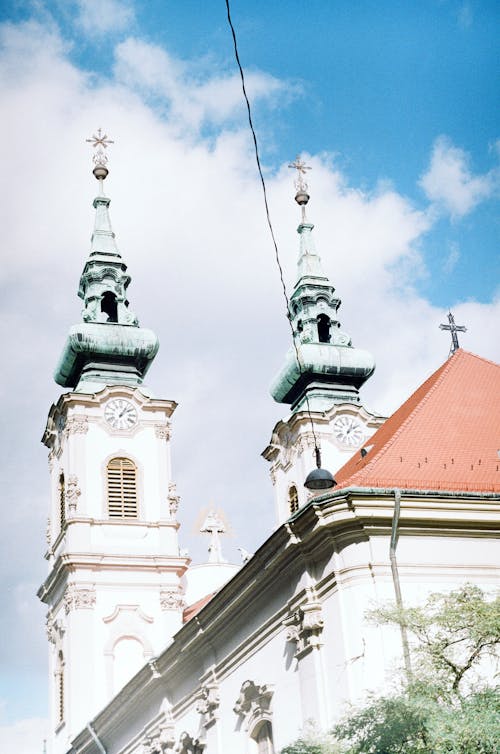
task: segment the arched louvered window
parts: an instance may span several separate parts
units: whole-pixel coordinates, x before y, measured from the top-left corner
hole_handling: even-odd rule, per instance
[[[294,514],[299,508],[299,504],[298,495],[297,489],[295,485],[292,485],[289,489],[288,496],[289,494],[289,509],[290,515]]]
[[[137,470],[135,464],[130,460],[126,458],[112,458],[107,465],[107,485],[108,515],[110,518],[129,519],[137,519],[138,511],[137,488]]]

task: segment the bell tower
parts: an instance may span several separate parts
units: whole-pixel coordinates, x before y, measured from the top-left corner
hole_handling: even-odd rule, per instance
[[[262,455],[270,464],[271,479],[275,487],[277,525],[283,523],[307,501],[308,493],[303,483],[313,466],[316,444],[321,447],[322,465],[334,474],[354,452],[359,452],[368,444],[369,438],[384,421],[384,417],[369,413],[362,405],[359,389],[375,370],[375,363],[371,353],[353,346],[350,336],[341,328],[338,313],[341,302],[335,293],[335,289],[324,272],[314,242],[313,232],[314,225],[307,220],[306,207],[310,198],[304,176],[309,167],[299,157],[289,166],[297,170],[295,201],[301,206],[301,221],[297,229],[300,238],[297,277],[289,303],[289,317],[293,333],[293,344],[285,358],[285,364],[272,383],[271,394],[276,401],[291,405],[290,415],[275,425],[270,443]]]
[[[117,247],[109,216],[109,199],[104,194],[103,183],[108,174],[105,150],[111,142],[100,130],[91,140],[95,149],[93,173],[99,184],[99,195],[94,199],[95,221],[90,253],[82,272],[78,294],[84,302],[81,322],[71,328],[55,373],[55,381],[67,390],[50,410],[42,441],[49,450],[50,498],[47,545],[48,576],[37,593],[47,607],[51,736],[51,754],[66,752],[73,738],[142,665],[150,661],[152,678],[155,673],[153,660],[181,626],[184,603],[184,575],[190,561],[179,551],[177,511],[179,500],[170,470],[171,418],[176,406],[174,401],[152,397],[142,381],[158,350],[158,341],[153,331],[141,327],[128,302],[128,269]]]

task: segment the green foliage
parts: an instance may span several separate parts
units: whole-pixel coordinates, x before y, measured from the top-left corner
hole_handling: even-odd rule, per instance
[[[429,739],[432,743],[432,754],[498,754],[500,750],[500,694],[491,688],[482,692],[470,696],[462,702],[459,708],[445,707],[441,706],[438,712],[431,716],[427,723],[428,727]]]
[[[350,742],[349,754],[401,754],[420,754],[427,751],[427,744],[425,722],[429,713],[427,700],[403,694],[395,697],[372,698],[366,707],[349,717],[334,728],[334,733],[338,738]]]
[[[418,660],[418,678],[404,681],[399,693],[378,698],[372,697],[366,706],[350,714],[334,728],[333,734],[347,745],[346,754],[500,754],[500,693],[492,688],[471,692],[467,674],[486,657],[493,655],[500,641],[500,599],[488,601],[477,587],[468,585],[450,594],[433,594],[422,607],[402,610],[384,608],[372,612],[369,617],[381,624],[403,624],[418,642],[413,654]]]
[[[395,608],[382,608],[369,613],[370,618],[380,624],[401,624],[418,640],[414,653],[418,661],[419,675],[426,674],[432,677],[434,684],[439,684],[443,694],[457,695],[461,692],[464,676],[487,656],[495,655],[500,639],[500,596],[490,602],[486,600],[483,593],[477,586],[466,585],[460,589],[447,594],[432,594],[423,606],[399,610]]]
[[[417,696],[412,692],[374,699],[360,711],[355,712],[334,728],[334,734],[349,745],[345,754],[499,754],[500,728],[500,694],[491,689],[470,696],[454,706],[440,702],[431,696]]]

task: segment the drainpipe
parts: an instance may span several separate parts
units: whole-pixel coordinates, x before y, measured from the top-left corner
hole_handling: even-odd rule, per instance
[[[398,528],[400,512],[401,496],[401,491],[398,489],[394,489],[394,513],[392,523],[392,527],[390,545],[390,559],[393,582],[397,606],[400,611],[403,609],[403,605],[396,554],[396,550],[398,538]],[[408,680],[411,680],[412,675],[408,637],[406,626],[400,622],[401,637],[405,669]]]
[[[107,754],[106,750],[101,742],[98,737],[90,722],[87,725],[87,729],[98,747],[100,752],[100,754]]]

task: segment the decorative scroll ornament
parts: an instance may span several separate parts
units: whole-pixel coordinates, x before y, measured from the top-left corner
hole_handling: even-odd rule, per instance
[[[68,514],[70,517],[75,515],[77,510],[77,506],[78,500],[81,494],[81,490],[78,486],[78,479],[76,475],[69,475],[67,482],[65,496],[68,506]]]
[[[94,587],[79,587],[73,584],[67,587],[64,596],[64,605],[66,614],[75,609],[94,609],[96,602],[96,593]]]
[[[88,421],[87,417],[83,416],[74,416],[69,418],[68,417],[64,430],[64,434],[67,436],[73,434],[86,434],[88,431]]]
[[[177,493],[177,488],[175,482],[170,482],[168,488],[168,497],[167,497],[169,509],[170,518],[175,520],[180,501],[180,497]]]
[[[48,547],[50,548],[52,543],[51,526],[51,517],[47,518],[46,531],[46,542]]]
[[[247,730],[251,727],[253,721],[259,719],[270,719],[271,715],[270,707],[274,690],[274,686],[269,684],[257,685],[254,681],[248,680],[242,684],[239,696],[234,706],[233,711],[238,715],[244,718]]]
[[[162,439],[168,441],[171,437],[171,422],[166,422],[164,423],[155,425],[155,435],[158,439]]]
[[[186,606],[183,594],[181,592],[178,588],[174,587],[169,589],[160,590],[160,604],[162,610],[183,610]]]
[[[47,637],[50,643],[55,645],[61,640],[64,633],[64,627],[61,621],[55,619],[53,614],[52,609],[49,608],[46,618],[46,623],[45,625]]]
[[[142,754],[167,754],[175,751],[175,739],[173,725],[161,724],[158,732],[154,734],[145,736],[142,750]]]
[[[203,716],[203,725],[206,729],[216,721],[216,712],[219,706],[220,702],[219,688],[217,684],[212,682],[202,685],[200,692],[199,698],[196,704],[196,711]]]
[[[186,732],[183,732],[180,736],[178,744],[174,751],[180,754],[202,754],[205,749],[205,743],[196,737],[196,739]]]
[[[291,642],[296,644],[295,658],[299,659],[313,649],[321,646],[321,636],[324,625],[321,603],[317,600],[312,589],[308,588],[306,591],[306,601],[288,618],[282,623],[286,630],[285,638],[287,642]]]

